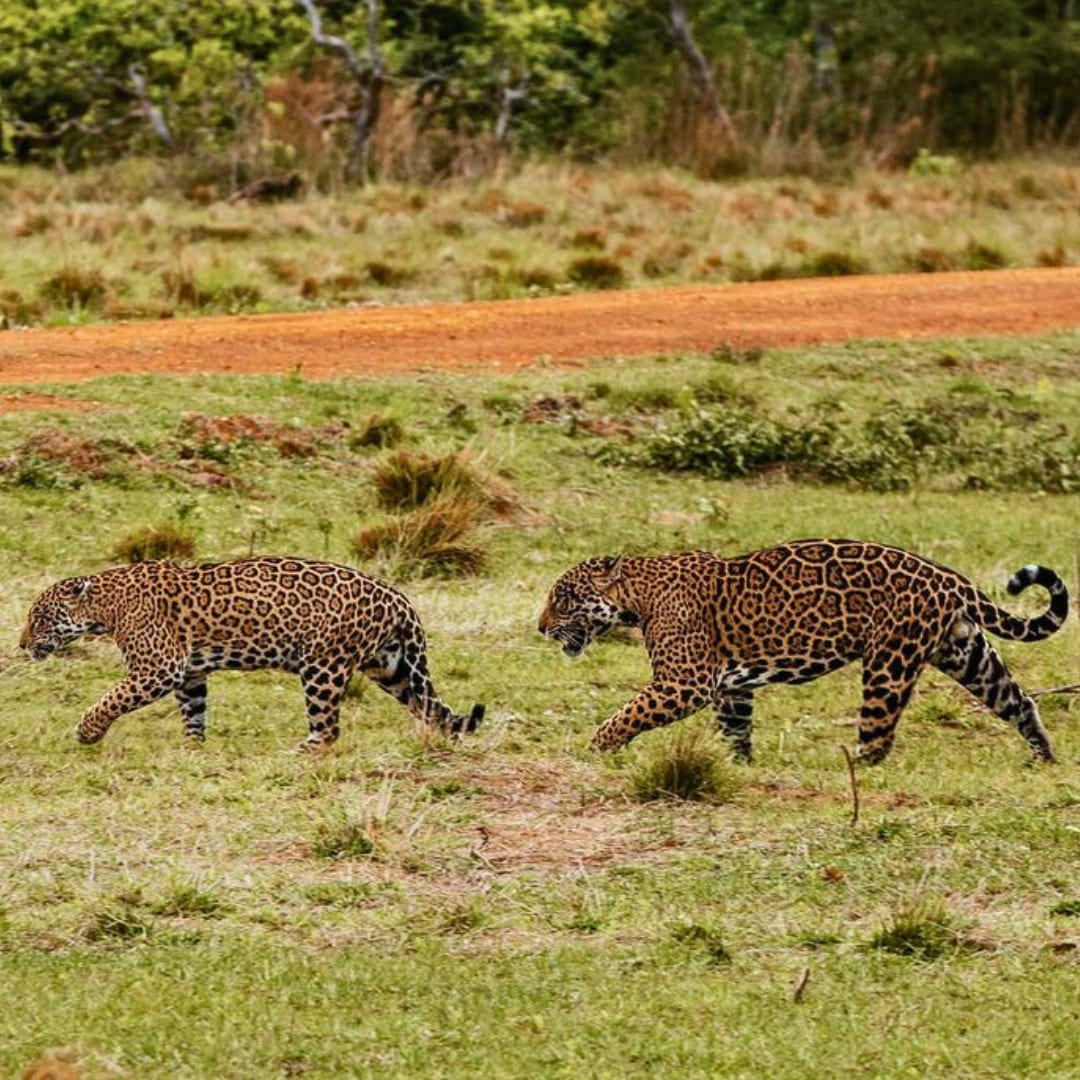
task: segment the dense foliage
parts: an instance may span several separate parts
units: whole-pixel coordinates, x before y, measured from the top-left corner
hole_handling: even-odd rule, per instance
[[[421,177],[482,167],[509,150],[665,158],[714,174],[751,168],[811,170],[840,148],[877,163],[905,163],[921,147],[977,152],[1074,141],[1080,130],[1080,12],[1073,0],[967,0],[961,5],[912,0],[707,0],[658,4],[636,0],[242,0],[0,0],[0,154],[19,160],[59,160],[70,166],[138,151],[187,152],[231,162],[235,182],[270,167],[298,167],[316,178],[336,175],[374,140],[373,166],[389,174]]]

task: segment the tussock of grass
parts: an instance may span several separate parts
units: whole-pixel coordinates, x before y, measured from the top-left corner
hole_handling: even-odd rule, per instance
[[[634,768],[630,777],[632,793],[641,802],[669,799],[695,801],[726,802],[734,796],[740,785],[737,775],[717,737],[693,724],[688,724],[650,750],[645,760]]]
[[[889,923],[876,932],[869,942],[869,947],[902,956],[925,960],[933,960],[963,952],[969,952],[987,948],[986,943],[967,936],[956,929],[943,901],[937,898],[923,898],[896,911]]]
[[[368,822],[359,821],[343,816],[340,819],[320,825],[312,842],[312,852],[318,858],[335,861],[372,858],[376,852],[376,843],[372,836],[371,827]]]
[[[396,511],[418,509],[445,498],[469,501],[476,512],[485,511],[495,517],[509,517],[521,508],[520,501],[506,482],[482,474],[464,452],[441,456],[434,456],[402,448],[382,461],[376,469],[373,478],[378,505],[384,509]]]
[[[444,576],[473,575],[481,572],[487,563],[488,554],[476,531],[484,514],[473,500],[456,495],[443,495],[406,513],[400,514],[383,524],[362,529],[353,538],[353,551],[362,560],[381,558],[392,563],[399,573],[423,576]]]
[[[155,526],[144,526],[121,539],[112,547],[111,556],[131,564],[161,559],[189,559],[193,557],[196,549],[195,539],[190,533],[177,524],[166,522]]]
[[[618,261],[610,257],[595,255],[597,256],[584,256],[571,261],[566,275],[576,284],[596,289],[612,289],[619,288],[626,282],[626,271]]]
[[[720,928],[710,924],[689,921],[675,925],[671,931],[672,940],[694,951],[703,952],[711,964],[724,965],[731,963],[732,957]]]

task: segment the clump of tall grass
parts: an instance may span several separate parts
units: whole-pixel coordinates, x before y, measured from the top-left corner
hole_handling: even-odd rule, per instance
[[[700,727],[687,725],[652,749],[631,774],[631,788],[635,798],[644,802],[668,799],[688,801],[727,802],[734,796],[739,786],[737,774],[717,736],[703,731]]]
[[[353,538],[353,549],[361,560],[381,558],[393,564],[397,574],[424,576],[452,576],[477,574],[486,566],[488,554],[478,531],[481,515],[476,503],[467,497],[445,494],[437,499],[419,506],[409,512],[395,515],[384,523],[359,530]]]
[[[194,555],[196,546],[194,537],[177,524],[166,522],[161,524],[143,526],[118,541],[114,546],[111,553],[112,557],[131,564],[148,561],[173,558],[190,559]]]
[[[888,923],[875,932],[869,943],[869,947],[902,956],[928,960],[987,948],[986,943],[963,933],[956,927],[943,901],[939,898],[923,898],[899,908]]]
[[[448,498],[471,504],[475,511],[496,517],[512,516],[520,507],[520,501],[507,483],[483,474],[462,451],[440,457],[401,448],[381,462],[375,471],[373,479],[377,502],[381,508],[392,511],[413,510],[432,504],[441,499]]]
[[[394,446],[401,442],[405,436],[404,426],[398,418],[376,412],[371,414],[351,437],[349,441],[350,448],[375,448],[382,449]]]

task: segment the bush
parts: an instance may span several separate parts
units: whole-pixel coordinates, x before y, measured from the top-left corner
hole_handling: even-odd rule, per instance
[[[1065,428],[1037,423],[1037,413],[1009,405],[936,398],[911,406],[888,402],[859,426],[840,424],[840,408],[823,403],[809,410],[803,421],[783,421],[745,407],[696,408],[689,416],[629,447],[604,443],[596,455],[611,464],[628,464],[674,471],[691,471],[719,479],[745,478],[778,469],[810,479],[878,492],[908,490],[920,481],[935,479],[951,489],[1042,491],[1065,494],[1080,491],[1080,439]],[[987,444],[996,447],[993,455],[985,454]]]

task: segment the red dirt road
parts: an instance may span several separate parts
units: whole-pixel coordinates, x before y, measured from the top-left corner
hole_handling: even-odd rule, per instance
[[[70,382],[109,374],[299,373],[314,378],[435,370],[506,371],[543,360],[555,366],[577,366],[593,358],[707,350],[725,344],[741,348],[885,338],[902,339],[957,336],[1024,335],[1080,327],[1080,267],[925,275],[897,275],[682,287],[584,294],[528,300],[358,309],[313,313],[209,318],[0,332],[0,385]]]

